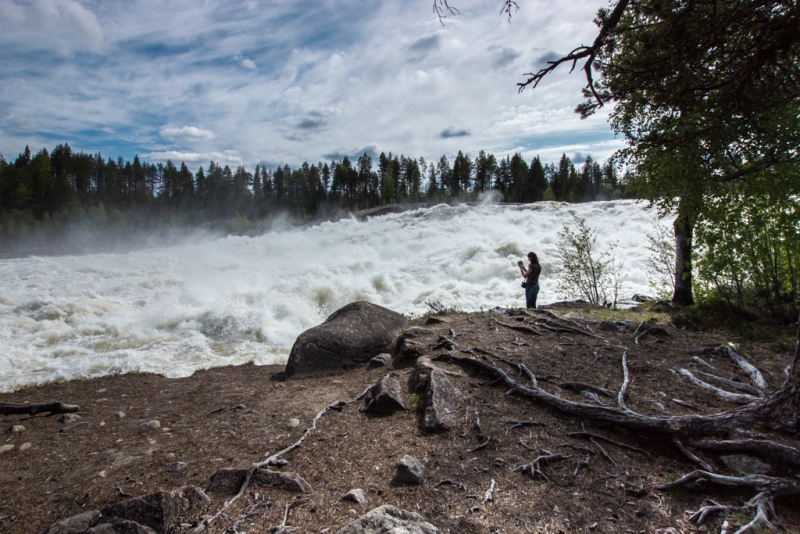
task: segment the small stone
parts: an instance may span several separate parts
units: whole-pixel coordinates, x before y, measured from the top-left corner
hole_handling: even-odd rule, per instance
[[[106,474],[105,470],[98,472],[97,476],[101,478],[106,478],[107,475]]]
[[[243,404],[237,404],[230,409],[233,410],[246,410],[246,406]]]
[[[67,424],[71,424],[82,420],[82,417],[80,415],[73,413],[67,413],[58,418],[57,421],[63,423]]]
[[[441,324],[446,324],[450,322],[449,320],[443,317],[432,316],[427,319],[425,323],[426,325]]]
[[[90,423],[83,421],[81,421],[67,426],[60,429],[59,432],[66,432],[85,426],[86,426]]]
[[[115,413],[115,415],[118,419],[122,419],[126,417],[126,413],[121,411],[119,411]]]
[[[5,444],[7,445],[0,446],[0,454],[1,454],[12,451],[15,447],[13,444]]]
[[[162,426],[158,420],[151,420],[142,423],[137,426],[136,429],[137,432],[146,432],[160,428]]]
[[[176,472],[181,470],[185,468],[187,465],[186,463],[178,461],[179,462],[174,462],[166,466],[165,471],[168,472]]]
[[[25,427],[22,425],[12,425],[8,430],[9,433],[21,433],[25,431]]]
[[[364,493],[362,489],[352,489],[346,493],[342,498],[343,501],[353,502],[357,504],[363,504],[366,500]]]
[[[19,448],[19,451],[25,451],[31,448],[32,447],[32,443],[30,442],[24,442],[26,443],[21,444]]]
[[[101,427],[105,426],[106,423],[103,421],[102,420],[99,424],[100,428]]]
[[[298,427],[300,423],[299,419],[295,418],[290,418],[287,423],[287,427],[291,429]]]
[[[388,366],[391,361],[391,355],[387,353],[382,353],[372,358],[367,364],[367,369],[370,370],[376,368]]]
[[[405,455],[397,465],[396,469],[396,473],[393,481],[397,483],[406,484],[421,484],[423,483],[426,472],[424,465],[415,458],[409,455]]]

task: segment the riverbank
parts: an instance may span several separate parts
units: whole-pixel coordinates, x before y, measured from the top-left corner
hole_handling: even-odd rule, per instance
[[[454,429],[438,434],[420,433],[417,413],[409,409],[384,417],[369,417],[359,412],[359,401],[325,415],[302,447],[286,455],[283,470],[298,473],[313,489],[301,497],[276,489],[253,487],[209,531],[222,533],[240,518],[239,532],[266,532],[280,523],[290,502],[287,523],[303,532],[334,532],[365,512],[385,503],[420,514],[443,532],[652,532],[672,526],[682,532],[696,532],[685,511],[698,509],[707,497],[738,507],[753,495],[710,490],[659,492],[653,486],[679,478],[695,468],[665,439],[594,424],[507,393],[504,387],[485,383],[488,378],[440,361],[452,383],[464,396]],[[80,405],[79,419],[59,421],[61,416],[3,417],[2,445],[14,447],[0,455],[0,532],[42,532],[56,520],[140,495],[192,485],[205,488],[212,474],[223,468],[244,468],[295,442],[320,410],[336,400],[349,401],[390,372],[404,386],[411,369],[358,369],[332,376],[281,381],[282,366],[244,366],[212,368],[178,380],[147,374],[128,374],[27,388],[0,396],[0,401],[26,403],[57,400]],[[549,378],[544,388],[578,402],[590,402],[587,396],[554,384],[583,383],[613,392],[614,398],[594,397],[613,406],[622,380],[621,359],[625,345],[631,379],[627,404],[634,411],[659,415],[664,409],[674,414],[716,413],[735,406],[669,371],[675,367],[707,371],[686,350],[719,346],[732,340],[723,332],[695,332],[674,328],[663,313],[625,312],[605,326],[590,310],[557,310],[561,317],[593,330],[604,339],[548,330],[540,337],[502,326],[516,323],[513,315],[453,314],[425,328],[455,341],[451,354],[474,348],[527,365],[538,375]],[[747,343],[737,348],[768,377],[770,392],[780,386],[793,354]],[[409,454],[427,465],[426,481],[417,487],[393,484],[396,463]],[[548,479],[528,476],[514,469],[535,459],[544,450],[569,457],[541,468]],[[800,511],[788,501],[776,501],[781,532],[799,532]],[[747,377],[731,360],[711,354],[702,357],[722,377],[747,382]],[[600,441],[604,453],[587,440],[567,435],[584,429],[639,450]],[[367,502],[360,504],[340,500],[346,491],[362,488]],[[205,514],[213,514],[228,496],[211,493]],[[733,474],[717,455],[702,455],[723,472]],[[771,473],[790,477],[791,469],[771,465]],[[722,518],[713,517],[705,528],[718,532]],[[266,504],[249,514],[257,492]],[[185,518],[175,531],[190,531],[192,518]],[[751,518],[741,514],[726,519],[743,525]],[[544,426],[514,426],[513,421],[534,421]],[[650,325],[664,329],[641,336]],[[491,501],[484,497],[494,480]],[[800,441],[788,439],[784,443],[798,447]],[[415,401],[408,395],[405,402],[410,409]],[[423,327],[425,317],[411,323]],[[493,439],[478,450],[487,435]]]

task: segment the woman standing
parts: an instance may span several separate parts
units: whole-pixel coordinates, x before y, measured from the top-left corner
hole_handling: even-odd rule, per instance
[[[527,255],[529,262],[527,270],[525,269],[522,260],[518,261],[518,266],[522,275],[525,279],[522,285],[525,289],[526,301],[526,308],[536,308],[536,302],[540,287],[538,281],[541,270],[537,255],[530,251]]]

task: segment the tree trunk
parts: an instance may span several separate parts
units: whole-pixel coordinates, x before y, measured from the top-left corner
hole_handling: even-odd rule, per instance
[[[674,232],[676,249],[675,272],[675,287],[672,302],[677,305],[682,306],[693,305],[692,280],[692,245],[693,223],[691,216],[682,209],[683,206],[679,206],[679,214],[674,223]]]

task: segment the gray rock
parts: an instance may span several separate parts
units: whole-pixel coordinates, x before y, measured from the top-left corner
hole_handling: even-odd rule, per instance
[[[293,429],[294,428],[298,427],[300,424],[300,420],[296,418],[292,418],[288,420],[287,424],[287,428]]]
[[[126,413],[122,411],[119,411],[115,413],[115,417],[118,419],[122,419],[126,417],[127,414]]]
[[[370,370],[376,368],[388,366],[391,361],[391,355],[387,353],[383,353],[376,356],[369,360],[367,364],[367,369]]]
[[[142,423],[137,426],[136,429],[137,432],[148,432],[159,428],[162,426],[158,420],[151,420]]]
[[[444,317],[432,316],[427,319],[425,323],[426,325],[443,324],[447,324],[451,321],[448,319]]]
[[[463,401],[463,394],[451,384],[446,375],[441,369],[435,368],[430,373],[425,390],[424,411],[420,424],[422,431],[433,432],[445,431],[454,427],[456,423],[456,411]]]
[[[257,469],[251,478],[251,484],[296,493],[308,493],[312,491],[310,486],[299,474],[288,472],[280,472],[263,469]],[[246,477],[247,469],[236,469],[226,468],[218,471],[212,476],[206,489],[207,492],[225,495],[234,495],[238,492]]]
[[[421,357],[416,362],[413,372],[409,375],[408,384],[408,388],[411,393],[417,393],[423,391],[429,380],[430,374],[434,369],[438,369],[428,357]]]
[[[8,444],[0,446],[0,454],[1,454],[12,451],[15,447],[15,445],[11,444]]]
[[[93,510],[70,517],[57,522],[50,526],[45,532],[45,534],[80,534],[85,532],[99,521],[101,515],[99,511]]]
[[[9,427],[6,430],[7,433],[21,433],[25,431],[25,427],[22,425],[13,425]]]
[[[343,496],[341,500],[346,501],[353,502],[357,504],[363,504],[366,500],[364,493],[362,489],[352,489]]]
[[[602,321],[598,326],[599,330],[611,332],[615,332],[619,330],[617,323],[613,321]]]
[[[393,358],[393,367],[400,368],[413,366],[418,358],[427,352],[427,346],[421,341],[423,337],[436,334],[428,329],[420,327],[411,327],[402,332],[395,343],[395,348],[392,354]]]
[[[102,518],[98,524],[91,528],[85,531],[85,534],[156,534],[156,531],[148,527],[133,521],[114,517]]]
[[[188,503],[190,508],[198,504],[210,503],[210,499],[200,488],[190,485],[189,486],[185,486],[173,491],[172,493],[177,495],[189,502]]]
[[[378,415],[390,415],[397,411],[406,409],[403,403],[401,387],[398,381],[388,375],[382,378],[373,386],[365,398],[365,404],[359,411]]]
[[[19,446],[19,451],[22,452],[27,450],[31,448],[32,447],[32,443],[30,442],[25,442]]]
[[[185,468],[187,465],[186,463],[178,461],[179,462],[174,462],[166,466],[165,471],[168,472],[176,472],[181,470]]]
[[[425,521],[423,517],[418,514],[397,508],[390,505],[384,505],[372,510],[341,529],[336,534],[440,534],[440,529]]]
[[[344,369],[348,369],[364,364],[376,355],[392,351],[395,341],[406,325],[406,320],[402,315],[383,307],[366,302],[362,301],[351,303],[336,311],[323,323],[300,334],[292,347],[286,366],[285,373],[286,378],[327,374]]]
[[[178,522],[178,515],[189,508],[189,502],[177,492],[158,491],[150,494],[125,500],[109,506],[101,510],[102,515],[128,520],[148,527],[158,533],[168,533]],[[115,529],[109,532],[117,532]]]
[[[422,484],[424,481],[426,470],[424,465],[412,456],[405,455],[397,465],[395,475],[393,482],[404,484]]]
[[[772,466],[758,458],[747,455],[721,455],[720,459],[729,469],[743,475],[766,474],[772,470]]]
[[[406,338],[401,337],[397,340],[397,347],[393,354],[393,367],[399,369],[413,366],[419,358],[427,352],[427,348],[423,343]]]
[[[85,426],[87,426],[89,423],[85,421],[80,421],[62,428],[58,431],[61,432],[66,432]]]
[[[81,416],[75,413],[67,413],[58,418],[57,421],[62,423],[69,424],[74,423],[81,420],[82,418]]]

